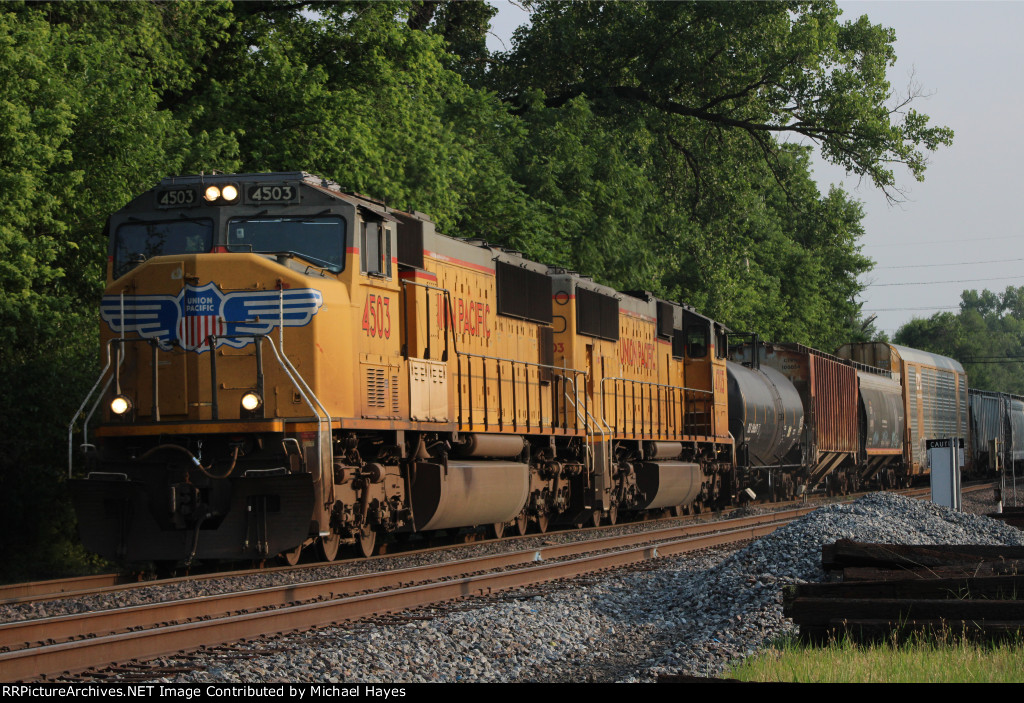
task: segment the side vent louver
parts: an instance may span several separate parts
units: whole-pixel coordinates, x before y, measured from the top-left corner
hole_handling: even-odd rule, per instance
[[[577,333],[613,341],[619,340],[618,302],[616,298],[582,288],[577,286],[576,293],[577,315]]]
[[[528,320],[544,324],[550,324],[552,320],[552,279],[545,274],[498,261],[496,266],[497,286],[497,310],[499,314]]]

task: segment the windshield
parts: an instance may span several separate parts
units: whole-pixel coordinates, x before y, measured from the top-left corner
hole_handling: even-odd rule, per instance
[[[342,271],[345,263],[346,245],[346,229],[345,220],[339,216],[305,217],[262,217],[236,219],[229,222],[227,250],[233,252],[278,253],[291,253],[336,273]]]
[[[139,263],[155,256],[211,252],[214,227],[211,219],[187,220],[180,219],[166,222],[134,222],[121,225],[117,230],[115,238],[114,265],[113,274],[115,278],[122,276]]]

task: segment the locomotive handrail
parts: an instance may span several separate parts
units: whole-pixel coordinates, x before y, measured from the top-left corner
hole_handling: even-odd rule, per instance
[[[499,400],[500,401],[502,379],[500,371],[500,363],[511,364],[513,371],[513,426],[518,426],[515,390],[515,368],[518,366],[552,370],[553,376],[568,381],[571,373],[572,378],[580,376],[587,377],[587,372],[583,370],[493,356],[460,351],[456,348],[458,395],[459,426],[464,425],[462,402],[462,357],[467,359],[469,382],[468,386],[469,402],[469,424],[472,425],[474,420],[474,411],[472,403],[472,359],[479,359],[483,360],[483,380],[487,383],[486,361],[494,361],[498,363]],[[526,428],[530,429],[530,384],[528,372],[525,382],[526,390]],[[484,429],[489,427],[488,409],[485,401],[484,414]],[[566,414],[567,408],[563,408],[562,429],[569,429]],[[553,406],[551,420],[553,429],[557,422],[557,408]],[[498,423],[502,429],[504,425],[504,419],[499,402]],[[578,393],[572,404],[578,405]],[[543,427],[543,416],[537,426]],[[579,429],[578,418],[574,428]]]
[[[75,423],[110,369],[113,362],[113,354],[111,349],[115,342],[118,343],[118,357],[117,368],[123,362],[124,358],[120,348],[120,342],[127,341],[150,341],[143,338],[113,338],[107,341],[107,361],[95,383],[83,400],[68,426],[68,478],[72,478],[73,470],[73,433]],[[114,376],[112,374],[97,397],[83,423],[83,440],[87,441],[87,430],[88,424],[106,391],[114,380]]]
[[[284,289],[282,286],[279,290],[279,341],[280,351],[276,348],[271,339],[271,347],[283,368],[298,390],[302,397],[317,416],[318,434],[318,475],[317,482],[323,477],[324,466],[323,457],[323,445],[327,443],[330,454],[328,467],[333,464],[333,444],[330,440],[331,422],[331,415],[326,409],[298,371],[289,360],[284,350]],[[322,411],[327,423],[328,435],[325,442],[322,427],[322,419],[319,411]],[[307,396],[307,392],[312,397],[319,409],[312,404]],[[330,487],[333,496],[333,480]]]
[[[584,394],[584,400],[583,411],[585,415],[583,419],[585,435],[585,466],[589,471],[594,468],[596,442],[592,424],[602,436],[602,444],[606,443],[613,432],[611,426],[602,418],[596,417],[591,413],[587,404],[588,395]],[[600,454],[603,458],[600,476],[609,476],[611,468],[611,452],[605,451]],[[567,379],[572,383],[574,396],[579,398],[579,392],[573,379]],[[579,404],[575,403],[576,411],[579,416]],[[602,496],[602,510],[604,509]],[[603,429],[600,425],[604,425]]]
[[[640,380],[623,377],[608,377],[601,380],[601,397],[603,401],[608,395],[605,384],[609,382],[618,383],[618,382],[629,383],[632,396],[633,413],[631,418],[632,424],[632,433],[637,434],[638,421],[636,417],[636,386],[640,385],[640,403],[644,402],[643,393],[644,387],[655,389],[664,389],[669,391],[670,396],[674,397],[677,392],[682,392],[684,402],[686,392],[708,396],[702,400],[705,404],[714,395],[713,391]],[[646,423],[642,417],[639,421],[641,436],[647,433],[645,429],[649,424],[651,436],[656,435],[654,419],[652,416]],[[657,400],[657,427],[662,429],[663,434],[667,434],[661,413],[662,396],[659,392]],[[614,388],[612,392],[616,413],[616,427],[618,427],[618,402],[619,396],[618,389]],[[680,418],[683,424],[682,433],[685,434],[687,421],[684,407]],[[602,415],[606,417],[607,411],[602,402]],[[666,397],[665,402],[671,403],[674,409],[674,401]],[[710,432],[710,418],[706,429]],[[673,411],[673,420],[676,415]]]
[[[588,376],[588,373],[584,370],[538,363],[534,362],[520,361],[502,357],[497,357],[467,352],[457,352],[460,356],[464,356],[499,361],[506,361],[527,366],[534,366],[540,368],[547,368],[556,371],[560,371],[571,372],[575,376],[579,375]]]
[[[128,342],[136,343],[143,342],[153,345],[155,357],[156,347],[153,339],[142,337],[117,337],[107,341],[107,362],[95,383],[77,410],[68,427],[68,478],[73,476],[74,457],[73,440],[74,426],[101,383],[111,369],[114,355],[112,348],[116,345],[118,360],[114,372],[108,379],[102,390],[96,397],[84,420],[83,427],[83,443],[87,443],[89,424],[104,395],[117,377],[117,372],[124,360],[122,345]],[[318,459],[320,463],[317,474],[319,480],[323,473],[323,454],[322,427],[325,416],[329,429],[331,419],[323,405],[284,354],[279,352],[268,334],[209,335],[206,340],[213,341],[218,338],[251,338],[258,344],[267,338],[281,367],[317,418],[318,430],[321,440],[318,444]],[[158,422],[157,371],[157,364],[153,363],[153,419]],[[218,419],[216,412],[216,396],[217,392],[214,371],[213,396],[214,420]],[[257,373],[259,389],[262,398],[262,368],[258,368]],[[260,359],[258,366],[263,366]],[[313,402],[307,395],[312,396]]]

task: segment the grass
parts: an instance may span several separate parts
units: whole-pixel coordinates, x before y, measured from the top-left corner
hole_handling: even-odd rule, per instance
[[[756,682],[847,683],[1024,683],[1024,667],[1021,662],[1024,651],[1024,639],[995,644],[975,643],[961,637],[917,637],[905,643],[888,642],[874,645],[864,645],[845,640],[822,646],[802,645],[795,638],[781,641],[724,673],[724,677]]]

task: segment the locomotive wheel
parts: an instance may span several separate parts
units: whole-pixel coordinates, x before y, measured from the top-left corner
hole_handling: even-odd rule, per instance
[[[528,526],[528,519],[524,510],[515,518],[513,523],[516,534],[520,536],[524,536],[527,534]]]
[[[287,565],[289,566],[293,566],[297,565],[300,559],[303,545],[301,544],[289,551],[283,552],[279,555],[279,559]]]
[[[592,511],[591,520],[593,527],[600,527],[603,517],[603,511],[600,509],[596,509]]]
[[[545,513],[538,515],[537,522],[538,533],[545,533],[548,531],[549,523],[549,516]]]
[[[332,533],[329,536],[321,538],[318,542],[318,550],[321,560],[328,562],[334,561],[337,557],[340,546],[340,535]]]
[[[615,525],[617,521],[617,506],[614,505],[610,507],[608,513],[608,517],[609,525]]]
[[[369,557],[374,555],[377,550],[379,541],[379,536],[378,532],[368,525],[364,525],[357,535],[356,543],[360,554],[364,557]]]

